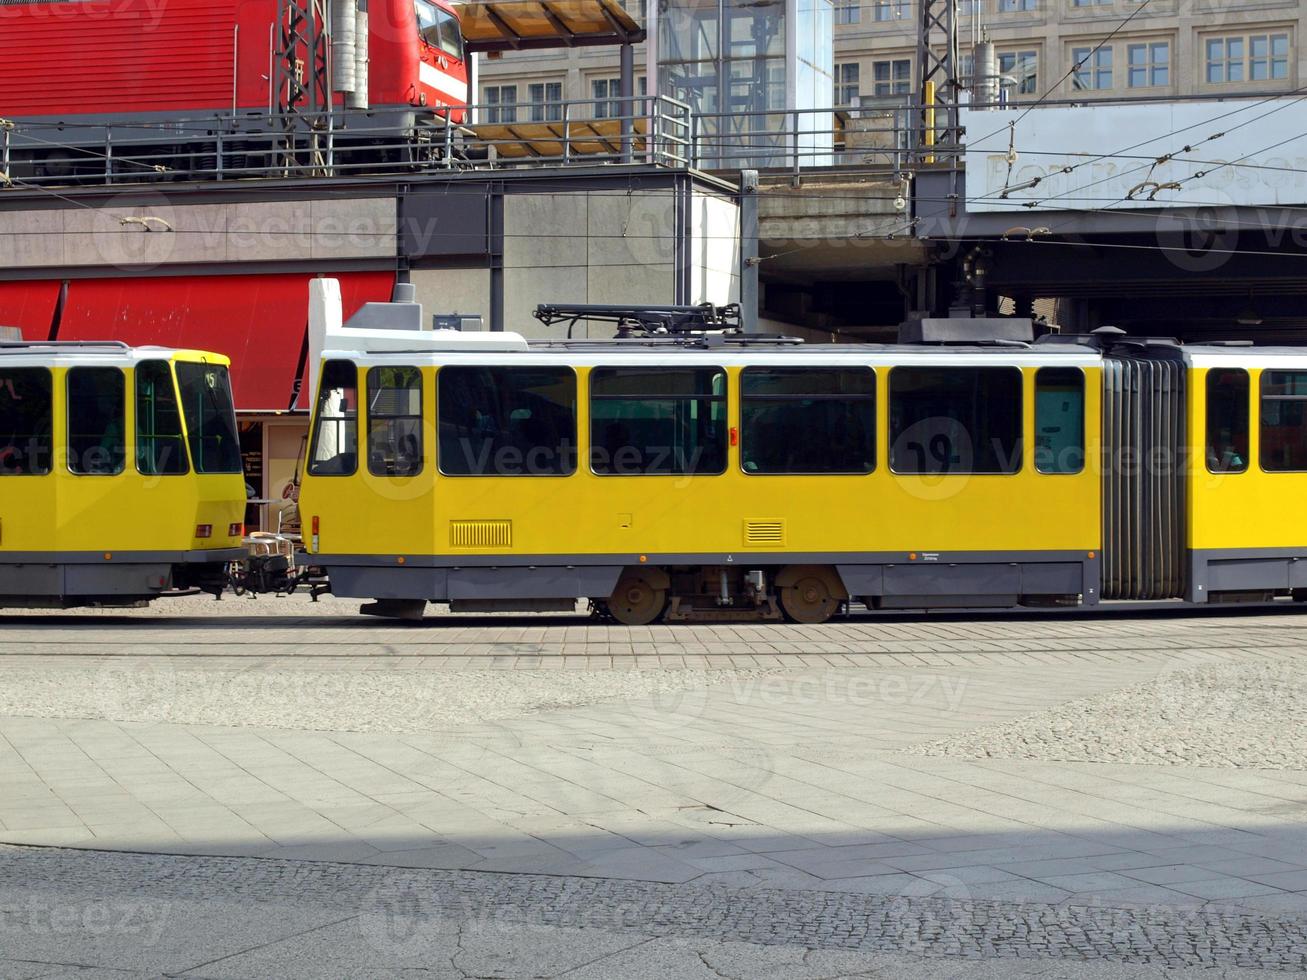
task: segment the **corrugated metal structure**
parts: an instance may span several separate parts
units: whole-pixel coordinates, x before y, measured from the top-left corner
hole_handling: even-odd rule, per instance
[[[1135,352],[1114,351],[1103,359],[1103,570],[1102,599],[1164,599],[1184,596],[1187,576],[1184,458],[1186,428],[1185,365],[1177,347],[1141,347]]]

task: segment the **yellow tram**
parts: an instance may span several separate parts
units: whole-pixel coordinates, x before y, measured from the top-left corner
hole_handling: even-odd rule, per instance
[[[1307,484],[1307,351],[1180,345],[1103,335],[998,345],[811,345],[702,337],[530,343],[516,335],[414,330],[351,330],[337,325],[326,332],[301,498],[312,562],[327,569],[333,594],[377,600],[364,611],[414,618],[430,600],[462,609],[563,609],[586,597],[621,623],[742,615],[823,622],[850,598],[878,609],[1095,603],[1102,599],[1183,599],[1194,602],[1307,595],[1307,526],[1294,516]]]
[[[245,491],[226,357],[198,351],[132,347],[114,342],[0,342],[0,606],[59,607],[136,604],[182,588],[220,592],[227,580],[227,563],[244,557],[242,544]]]

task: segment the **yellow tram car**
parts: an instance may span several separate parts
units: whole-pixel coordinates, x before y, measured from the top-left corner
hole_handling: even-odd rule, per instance
[[[1101,599],[1183,599],[1193,602],[1307,595],[1307,527],[1295,517],[1307,483],[1307,350],[1195,347],[1103,335],[1023,344],[941,346],[768,344],[714,337],[530,343],[516,335],[415,330],[353,330],[327,324],[301,499],[312,562],[328,571],[333,594],[375,600],[365,612],[416,618],[430,601],[458,609],[568,609],[585,597],[621,623],[742,615],[821,623],[852,598],[877,608],[1094,604]]]
[[[228,563],[244,558],[242,523],[246,496],[226,357],[200,351],[132,347],[116,342],[36,342],[0,341],[0,605],[46,608],[137,604],[180,589],[201,589],[218,594],[226,584]]]

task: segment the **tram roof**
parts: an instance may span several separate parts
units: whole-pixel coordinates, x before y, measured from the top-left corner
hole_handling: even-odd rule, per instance
[[[349,359],[367,363],[486,364],[539,363],[636,367],[672,363],[688,363],[725,366],[772,365],[940,364],[999,363],[1023,366],[1058,364],[1091,366],[1100,362],[1102,353],[1091,346],[1067,343],[1039,345],[956,345],[763,343],[747,342],[696,343],[668,338],[635,338],[624,340],[523,341],[521,345],[482,350],[456,343],[445,346],[433,341],[408,348],[387,345],[389,349],[367,349],[367,344],[344,346],[345,337],[335,334],[322,359]]]
[[[154,346],[133,346],[117,341],[0,341],[0,362],[17,362],[33,366],[80,366],[131,365],[148,360],[203,360],[224,365],[230,365],[229,357],[218,353],[185,348]]]

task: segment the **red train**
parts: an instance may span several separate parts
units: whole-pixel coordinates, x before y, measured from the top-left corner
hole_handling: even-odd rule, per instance
[[[56,176],[102,170],[103,155],[192,159],[196,152],[186,136],[230,135],[228,168],[240,171],[276,149],[262,146],[260,137],[286,131],[278,111],[288,104],[287,73],[277,68],[286,58],[287,1],[280,0],[62,0],[27,3],[0,3],[0,35],[7,51],[0,61],[0,118],[18,122],[9,139],[13,175]],[[468,73],[457,15],[447,0],[346,0],[348,7],[337,0],[330,25],[313,24],[328,39],[321,50],[324,76],[331,79],[335,107],[367,109],[338,116],[335,145],[346,151],[383,145],[445,121],[461,122],[467,99]],[[311,52],[297,51],[306,72],[313,70]],[[168,170],[202,170],[195,162]],[[83,39],[82,47],[69,48],[72,37]]]

